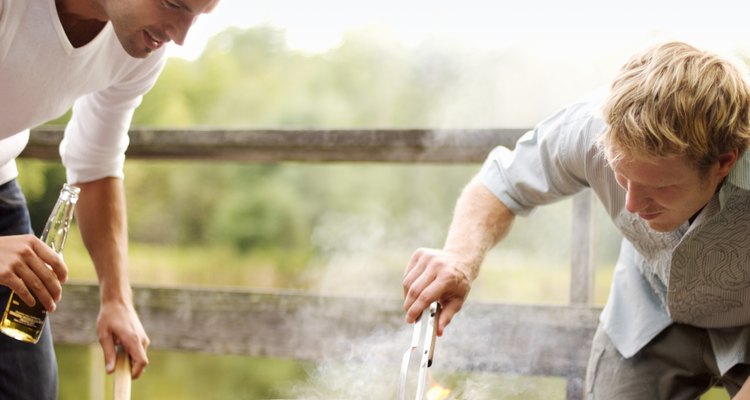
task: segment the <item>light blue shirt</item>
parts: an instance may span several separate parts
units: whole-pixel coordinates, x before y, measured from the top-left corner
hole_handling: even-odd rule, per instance
[[[605,93],[599,92],[558,112],[521,137],[513,151],[499,146],[489,154],[479,174],[483,183],[517,215],[526,215],[537,206],[554,202],[590,187],[594,191],[623,237],[608,301],[600,317],[602,326],[618,350],[626,358],[634,355],[674,321],[707,328],[720,371],[724,373],[737,363],[748,361],[747,353],[750,336],[750,160],[746,154],[740,158],[719,192],[699,214],[692,224],[686,222],[673,232],[662,233],[651,230],[643,220],[625,209],[625,191],[617,184],[613,172],[594,142],[607,128],[599,112]]]

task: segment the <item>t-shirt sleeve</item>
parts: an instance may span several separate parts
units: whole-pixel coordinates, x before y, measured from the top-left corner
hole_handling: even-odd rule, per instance
[[[526,215],[537,206],[551,203],[572,195],[590,186],[591,166],[602,164],[594,160],[603,157],[599,152],[595,143],[596,137],[605,131],[606,126],[599,114],[600,97],[591,99],[573,104],[545,120],[519,139],[513,151],[501,146],[493,149],[486,159],[480,171],[480,177],[485,186],[517,215]]]
[[[162,50],[140,62],[113,84],[105,89],[85,95],[77,99],[73,106],[71,118],[65,129],[65,133],[59,149],[62,160],[66,168],[68,182],[75,183],[88,182],[106,177],[124,177],[124,168],[125,152],[129,143],[128,133],[134,110],[140,105],[143,96],[154,85],[166,62],[166,53]]]

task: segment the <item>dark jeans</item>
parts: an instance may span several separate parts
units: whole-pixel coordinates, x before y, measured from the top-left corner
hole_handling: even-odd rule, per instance
[[[38,344],[31,344],[14,339],[0,333],[0,400],[57,400],[57,364],[55,356],[49,322],[47,322]],[[0,236],[24,234],[32,233],[29,215],[23,195],[15,180],[0,185]],[[0,310],[4,311],[11,291],[6,287],[0,285]]]

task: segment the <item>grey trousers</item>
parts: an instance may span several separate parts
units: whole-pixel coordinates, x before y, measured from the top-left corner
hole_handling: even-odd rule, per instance
[[[690,400],[697,399],[711,388],[718,385],[724,386],[728,393],[733,397],[745,381],[750,373],[750,364],[737,364],[724,375],[720,375],[710,341],[706,329],[699,328],[687,325],[673,324],[658,335],[654,340],[632,357],[628,359],[623,358],[600,325],[594,337],[586,377],[586,399],[591,400]]]
[[[46,323],[42,336],[37,344],[25,343],[9,337],[0,333],[0,400],[57,400],[58,381],[57,374],[57,366],[49,323]],[[23,195],[15,180],[0,186],[0,235],[10,235],[32,233],[30,219]],[[10,289],[4,286],[0,286],[0,310],[4,311],[10,294]]]

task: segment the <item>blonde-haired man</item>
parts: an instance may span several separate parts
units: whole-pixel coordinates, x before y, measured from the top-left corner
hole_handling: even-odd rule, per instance
[[[750,399],[750,384],[744,384],[750,372],[750,156],[744,153],[750,143],[750,89],[744,71],[726,60],[683,43],[666,43],[637,54],[624,66],[607,93],[574,104],[546,120],[521,138],[513,152],[501,147],[492,150],[479,174],[469,183],[459,199],[444,249],[417,249],[407,267],[403,282],[407,322],[412,322],[429,303],[438,299],[444,307],[438,329],[440,334],[465,301],[486,252],[508,233],[515,216],[591,187],[624,237],[609,297],[593,341],[586,381],[586,392],[589,399],[693,399],[719,383],[736,399]]]

